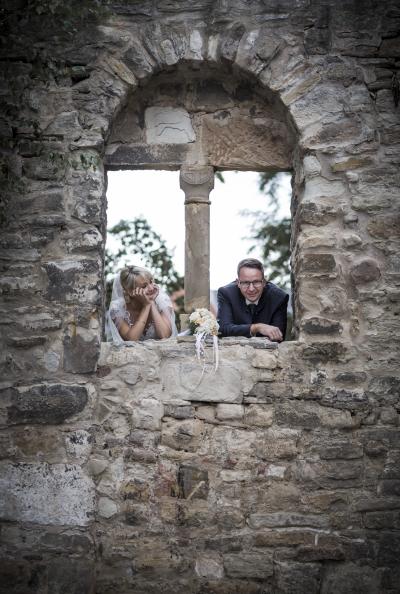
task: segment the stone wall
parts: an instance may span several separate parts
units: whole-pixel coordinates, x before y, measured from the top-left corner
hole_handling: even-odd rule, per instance
[[[208,347],[205,373],[195,357],[194,343],[170,340],[118,350],[105,344],[99,363],[98,402],[93,418],[96,427],[88,469],[95,483],[98,500],[97,544],[103,553],[98,578],[98,592],[153,592],[157,591],[198,592],[370,592],[395,591],[399,541],[398,480],[399,449],[396,413],[383,401],[399,389],[386,379],[368,380],[367,368],[353,364],[350,371],[344,371],[356,353],[316,351],[299,342],[289,342],[267,350],[259,339],[220,340],[221,364],[216,373],[212,363],[212,347]],[[115,585],[115,570],[120,578]]]
[[[197,3],[148,0],[113,5],[112,14],[94,29],[62,37],[40,18],[24,29],[9,32],[0,51],[1,103],[1,295],[0,316],[2,549],[0,592],[10,594],[182,592],[238,593],[267,592],[399,592],[399,375],[398,371],[399,233],[399,10],[396,2],[345,2],[202,0]],[[104,167],[180,167],[188,164],[247,169],[253,130],[267,154],[261,169],[292,167],[294,174],[292,251],[296,339],[271,350],[252,342],[221,341],[222,367],[214,374],[208,367],[202,381],[191,343],[170,340],[116,351],[101,343],[104,293],[103,266],[106,214]],[[155,144],[145,110],[164,106],[161,95],[150,105],[166,78],[172,86],[183,78],[221,82],[223,91],[208,83],[204,102],[189,105],[187,92],[169,90],[167,107],[184,110],[192,128],[184,142]],[[217,150],[221,134],[217,127],[205,145],[199,134],[222,105],[229,106],[231,119],[247,117],[247,128],[234,125],[224,137],[224,151]],[[226,96],[246,87],[253,94],[254,104],[281,131],[277,155],[272,154],[270,128],[263,134],[245,95]],[[138,125],[124,136],[124,117]],[[239,139],[245,150],[235,153]]]

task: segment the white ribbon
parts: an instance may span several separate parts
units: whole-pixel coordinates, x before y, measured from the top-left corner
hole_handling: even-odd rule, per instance
[[[201,332],[196,332],[196,341],[195,345],[197,358],[200,363],[203,359],[203,376],[205,369],[205,346],[204,348],[207,332],[203,331]],[[217,372],[219,365],[219,356],[218,337],[213,334],[213,355],[214,371]]]

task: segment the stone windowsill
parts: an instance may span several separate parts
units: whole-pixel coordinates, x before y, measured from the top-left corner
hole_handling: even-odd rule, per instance
[[[246,338],[248,337],[226,337],[218,339],[221,346],[250,346],[257,349],[278,349],[278,343],[269,341],[269,340],[264,338],[258,337]],[[178,343],[195,343],[195,336],[190,335],[188,336],[177,336],[176,339]],[[205,342],[207,347],[207,345],[212,346],[213,343],[212,338],[207,338]]]

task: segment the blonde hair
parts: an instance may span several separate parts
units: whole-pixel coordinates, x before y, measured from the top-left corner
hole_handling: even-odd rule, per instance
[[[130,297],[129,293],[136,288],[136,281],[137,277],[144,277],[151,281],[153,277],[150,271],[144,268],[137,266],[129,266],[122,269],[120,273],[120,278],[121,284],[123,291],[125,300],[128,304],[130,301]]]

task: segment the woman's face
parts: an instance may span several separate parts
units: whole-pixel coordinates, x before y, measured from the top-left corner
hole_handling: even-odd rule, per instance
[[[152,277],[142,276],[137,276],[135,280],[136,280],[136,288],[144,289],[145,294],[151,297],[156,293],[157,293],[157,287]]]

